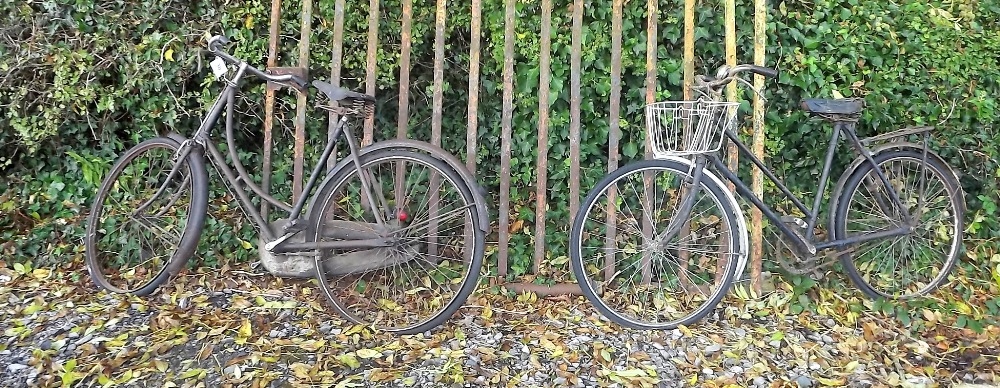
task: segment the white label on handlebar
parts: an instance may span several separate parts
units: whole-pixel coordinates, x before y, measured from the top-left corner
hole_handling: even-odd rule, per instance
[[[220,57],[216,57],[211,63],[212,70],[215,75],[217,79],[221,80],[223,76],[227,75],[228,69],[224,60]]]

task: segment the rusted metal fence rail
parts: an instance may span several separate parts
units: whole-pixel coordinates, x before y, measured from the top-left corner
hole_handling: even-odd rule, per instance
[[[535,159],[534,243],[532,270],[537,273],[548,255],[562,255],[566,252],[551,252],[546,239],[547,227],[554,225],[566,226],[572,223],[584,193],[581,187],[581,94],[582,62],[585,0],[573,0],[570,31],[553,30],[553,0],[542,0],[538,61],[539,68],[537,117],[537,155]],[[482,0],[460,1],[436,0],[434,26],[431,131],[429,142],[441,146],[444,111],[444,76],[447,61],[446,36],[449,7],[470,7],[467,120],[465,156],[468,169],[474,173],[483,167],[477,165],[477,158],[482,77],[480,61],[482,56],[483,4]],[[569,151],[569,219],[551,219],[546,215],[550,200],[549,153],[551,117],[550,99],[552,76],[552,36],[571,33],[569,121],[569,136],[566,140]],[[498,207],[497,248],[498,274],[503,278],[508,274],[511,231],[511,154],[515,112],[515,43],[518,18],[515,0],[503,0],[502,5],[505,17],[504,26],[502,77],[498,81],[502,86],[500,162],[496,172],[499,182]],[[610,95],[608,101],[608,140],[607,173],[616,170],[621,162],[623,102],[623,18],[624,0],[611,0]],[[408,138],[411,113],[413,26],[413,0],[401,0],[399,55],[399,87],[396,137]],[[268,66],[276,71],[304,73],[309,66],[309,48],[312,14],[312,0],[303,0],[299,9],[284,12],[300,12],[301,20],[298,68],[276,68],[276,57],[282,8],[280,0],[272,0]],[[646,36],[644,95],[645,104],[657,100],[657,35],[660,11],[658,0],[647,0],[644,32]],[[369,0],[366,52],[365,92],[375,96],[378,76],[379,23],[384,15],[377,0]],[[340,86],[344,59],[345,0],[336,0],[333,24],[333,42],[323,42],[331,47],[330,77],[333,84]],[[293,175],[293,195],[298,196],[301,190],[306,100],[299,98],[296,108]],[[691,83],[694,71],[695,0],[685,0],[684,86]],[[275,101],[274,90],[268,89],[265,102],[263,188],[267,188],[271,179],[272,133]],[[726,15],[726,62],[732,64],[736,59],[735,1],[719,0]],[[578,288],[567,283],[552,288],[520,283],[511,288],[547,293],[579,292]],[[610,252],[616,238],[615,213],[608,210],[605,244]],[[362,143],[366,145],[374,141],[374,118],[365,120]],[[615,271],[614,257],[609,256],[604,263],[605,274],[610,277]],[[755,19],[761,26],[766,11],[760,7],[762,0],[756,0]],[[648,137],[643,143],[646,157],[650,157],[651,143]],[[763,41],[755,41],[757,53],[763,53]],[[754,137],[755,150],[759,149],[760,134]],[[330,113],[330,126],[338,120],[334,113]],[[612,191],[607,194],[613,202],[618,193]],[[651,233],[650,225],[643,225],[644,233]],[[735,90],[731,88],[727,96],[733,99]],[[730,163],[735,163],[735,154],[730,152]],[[764,35],[757,25],[756,37]],[[763,131],[759,125],[754,125],[755,132]]]

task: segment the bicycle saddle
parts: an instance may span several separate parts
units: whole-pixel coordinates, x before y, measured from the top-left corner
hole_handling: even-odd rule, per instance
[[[847,115],[854,115],[860,113],[864,107],[864,99],[854,98],[852,99],[804,99],[801,104],[802,108],[808,112],[820,114]]]
[[[339,102],[348,99],[353,99],[372,102],[375,102],[375,97],[366,94],[354,92],[347,89],[341,88],[320,80],[313,80],[312,85],[327,95],[330,100]]]

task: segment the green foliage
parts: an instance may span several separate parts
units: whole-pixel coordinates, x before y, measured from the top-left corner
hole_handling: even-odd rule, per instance
[[[3,255],[21,260],[52,256],[53,240],[78,250],[83,216],[101,176],[123,149],[155,134],[173,130],[189,135],[220,88],[199,59],[205,35],[222,33],[232,37],[230,52],[263,69],[266,62],[270,2],[118,0],[52,0],[41,2],[3,2],[0,11],[0,168],[6,176],[0,183],[0,234],[4,236]],[[936,125],[934,149],[959,171],[968,196],[970,238],[988,242],[985,249],[996,251],[998,186],[1000,132],[995,128],[1000,90],[1000,9],[994,0],[907,2],[791,0],[776,3],[768,20],[767,64],[783,71],[778,82],[768,83],[767,145],[768,160],[797,193],[809,193],[818,174],[830,128],[798,111],[797,102],[804,97],[860,96],[869,104],[859,130],[864,137],[909,125]],[[541,10],[538,2],[517,2],[511,182],[512,224],[520,222],[511,239],[512,272],[517,276],[530,270],[534,238]],[[549,97],[547,244],[550,261],[566,254],[570,196],[570,115],[572,6],[563,0],[554,4]],[[608,171],[611,55],[611,1],[591,3],[584,9],[581,86],[581,196]],[[477,154],[478,177],[494,197],[498,197],[503,79],[504,11],[501,0],[484,0]],[[628,1],[624,9],[622,55],[621,163],[644,158],[644,120],[647,10],[644,2]],[[446,149],[465,158],[471,9],[461,2],[448,2],[441,139]],[[434,50],[434,0],[414,0],[407,136],[430,141]],[[402,4],[392,0],[381,2],[375,70],[378,102],[376,140],[397,136]],[[253,258],[253,230],[241,217],[219,181],[213,179],[211,217],[199,253],[210,264],[223,257]],[[659,3],[657,38],[657,100],[678,99],[681,94],[682,0]],[[342,85],[364,91],[367,59],[368,2],[345,1]],[[240,158],[259,177],[263,85],[250,81],[240,96],[238,138]],[[701,2],[697,12],[696,69],[705,73],[723,62],[723,13],[719,2]],[[279,197],[290,198],[293,94],[278,92],[273,186]],[[310,77],[328,79],[333,49],[334,1],[315,2],[310,40]],[[299,1],[283,1],[278,66],[295,66],[298,59]],[[305,165],[313,163],[326,136],[326,115],[309,107]],[[752,57],[750,1],[738,1],[739,61],[748,63]],[[850,162],[846,152],[837,165]]]

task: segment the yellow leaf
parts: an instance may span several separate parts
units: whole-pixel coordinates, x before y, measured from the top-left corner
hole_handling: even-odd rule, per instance
[[[360,367],[360,363],[352,352],[347,354],[336,357],[338,361],[352,368],[356,368]]]
[[[153,361],[154,366],[160,373],[165,373],[169,365],[168,363],[162,360],[158,359],[154,360]]]
[[[486,319],[490,319],[492,317],[493,313],[492,309],[489,304],[486,304],[481,314],[482,318]]]
[[[379,352],[373,349],[361,349],[356,351],[357,356],[363,358],[377,358],[382,356],[381,352]]]
[[[251,249],[253,246],[250,242],[240,239],[241,244],[244,249]]]
[[[41,310],[42,306],[38,304],[34,303],[32,303],[32,304],[26,307],[22,310],[22,314],[25,315],[31,315]]]
[[[838,387],[845,386],[847,382],[845,378],[831,379],[824,378],[820,377],[817,377],[817,381],[818,381],[825,386],[836,386]]]
[[[32,273],[33,276],[38,279],[44,279],[48,277],[51,273],[52,272],[48,269],[41,268],[33,270]]]
[[[165,52],[165,57],[168,61],[172,62],[174,61],[173,54],[173,48],[169,49]]]
[[[252,29],[254,25],[254,19],[253,15],[247,15],[246,19],[245,20],[245,27],[248,29]]]
[[[612,357],[610,353],[607,349],[601,349],[600,354],[603,359],[610,362],[612,359]]]
[[[646,377],[647,375],[645,371],[640,369],[630,369],[628,370],[614,372],[619,376],[632,378],[637,377]]]
[[[244,320],[241,326],[238,331],[238,335],[241,337],[246,338],[250,337],[252,334],[252,327],[250,322],[248,319],[244,319]]]
[[[205,370],[201,369],[191,369],[189,370],[184,372],[180,375],[180,379],[187,379],[198,376],[200,374]],[[131,373],[128,374],[131,375]]]
[[[296,377],[305,380],[311,379],[310,378],[311,371],[309,366],[305,364],[301,363],[293,363],[290,367]]]

